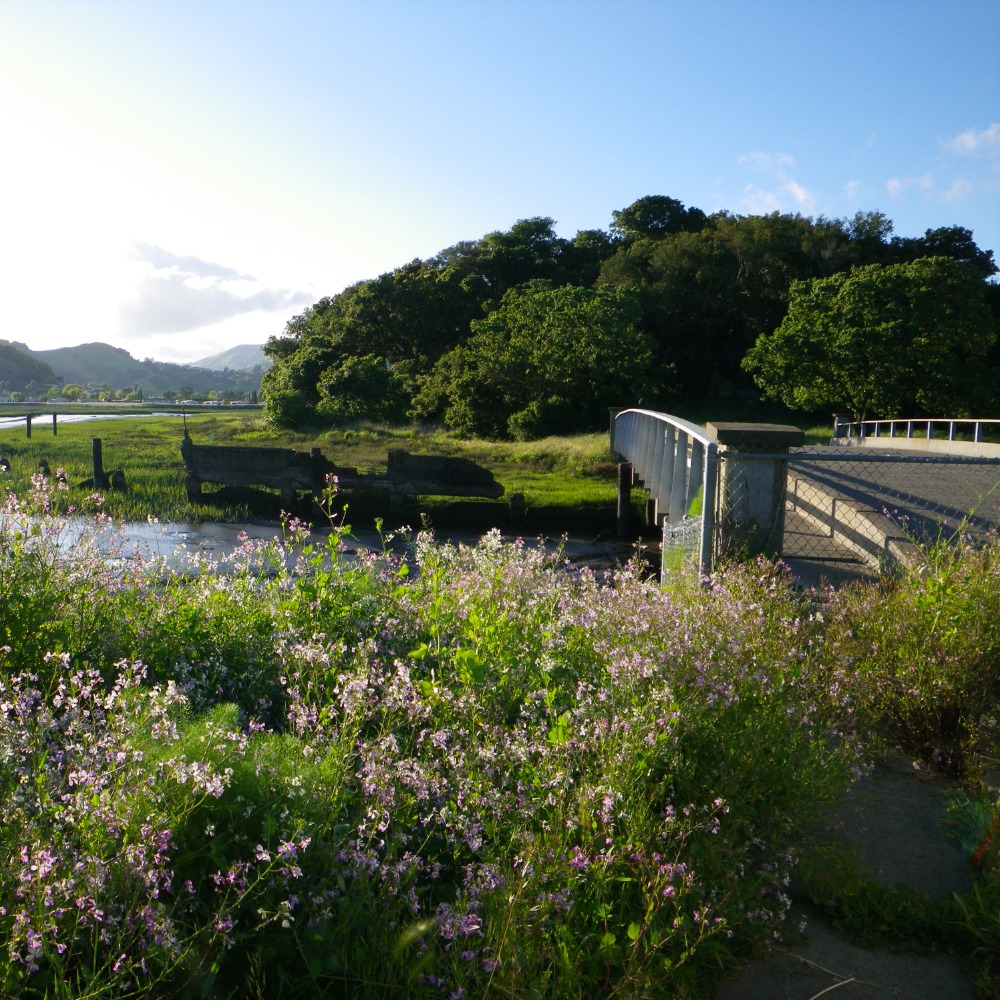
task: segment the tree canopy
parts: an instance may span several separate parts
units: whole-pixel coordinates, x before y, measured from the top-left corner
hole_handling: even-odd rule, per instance
[[[531,284],[508,291],[495,311],[472,324],[472,335],[464,344],[442,358],[419,403],[435,411],[443,397],[445,423],[469,435],[535,437],[547,433],[567,433],[601,426],[606,422],[609,399],[641,400],[648,393],[652,344],[639,327],[641,313],[637,295],[626,290],[610,288],[591,289],[569,286],[553,289]]]
[[[996,337],[995,323],[985,303],[983,282],[972,266],[944,257],[931,257],[893,265],[869,265],[821,279],[793,283],[787,316],[772,334],[762,334],[743,362],[765,394],[795,409],[816,410],[822,407],[843,408],[860,421],[873,413],[886,417],[898,416],[906,406],[953,416],[969,415],[976,406],[987,404],[980,367]]]
[[[787,322],[804,323],[808,295],[814,312],[844,306],[835,293],[854,272],[871,267],[904,268],[936,257],[962,268],[969,297],[975,288],[1000,312],[993,251],[980,249],[967,228],[943,227],[913,238],[896,236],[891,220],[880,212],[859,212],[850,220],[777,213],[741,216],[722,211],[710,216],[671,197],[647,196],[614,213],[608,230],[584,229],[568,240],[557,236],[551,217],[519,219],[510,229],[463,242],[322,299],[287,323],[283,336],[271,338],[264,350],[274,363],[262,382],[267,416],[278,425],[411,416],[481,433],[529,435],[589,426],[599,384],[602,406],[641,398],[656,406],[672,398],[755,392],[754,379],[777,398],[815,409],[849,398],[870,412],[884,405],[915,407],[914,416],[930,405],[979,405],[1000,361],[1000,350],[978,355],[978,370],[965,363],[959,346],[941,352],[950,335],[926,336],[925,364],[919,393],[912,374],[893,374],[894,387],[864,400],[832,391],[833,374],[815,376],[813,390],[781,391],[768,373],[777,362],[778,345],[805,351],[809,339],[803,331],[794,344]],[[626,392],[616,358],[603,354],[610,368],[593,386],[574,368],[567,330],[582,344],[619,340],[647,361],[644,373],[630,368]],[[912,305],[931,317],[955,284],[934,280],[923,299],[907,284]],[[905,271],[893,271],[884,282],[897,289]],[[556,358],[569,369],[561,381],[551,362]],[[857,373],[849,384],[867,384]],[[773,343],[772,358],[760,344]],[[854,350],[851,365],[864,354]]]

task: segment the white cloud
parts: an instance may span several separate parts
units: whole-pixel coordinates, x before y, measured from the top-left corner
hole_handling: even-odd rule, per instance
[[[741,208],[749,214],[768,214],[781,210],[781,205],[777,197],[774,193],[760,188],[754,185],[748,185],[744,188],[741,200]]]
[[[150,263],[156,270],[175,270],[201,276],[224,277],[230,278],[243,277],[254,280],[250,275],[242,275],[234,269],[215,264],[193,256],[179,256],[152,244],[134,241],[129,246],[128,256],[130,260]]]
[[[793,180],[789,180],[784,189],[790,196],[801,210],[811,211],[814,201],[814,196],[799,184]]]
[[[764,214],[790,210],[812,212],[816,200],[815,195],[793,178],[789,172],[795,167],[795,161],[791,156],[781,153],[750,152],[738,157],[738,164],[765,176],[768,186],[746,185],[741,202],[741,208],[751,214]]]
[[[738,164],[763,173],[784,176],[787,170],[795,167],[795,160],[788,154],[776,153],[752,152],[741,155],[738,159]]]
[[[919,177],[899,178],[892,178],[886,182],[886,190],[890,197],[896,198],[911,190],[922,192],[930,191],[935,186],[931,174],[925,174]]]
[[[969,129],[946,141],[942,144],[947,151],[961,155],[975,155],[980,153],[993,154],[1000,153],[1000,123],[994,123],[982,130]]]
[[[848,181],[843,188],[843,192],[845,199],[851,202],[856,202],[860,196],[862,187],[861,182],[857,181]]]
[[[943,200],[950,202],[957,202],[975,193],[975,185],[965,178],[956,178],[942,195]]]
[[[125,337],[143,339],[156,334],[190,332],[252,312],[285,313],[312,302],[315,296],[302,292],[266,287],[254,277],[231,268],[192,256],[182,256],[147,243],[132,243],[129,256],[138,275],[134,298],[122,304],[119,310],[119,331]]]

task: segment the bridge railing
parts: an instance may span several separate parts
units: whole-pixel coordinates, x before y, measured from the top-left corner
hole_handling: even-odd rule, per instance
[[[692,558],[702,576],[711,573],[713,547],[718,461],[718,445],[709,437],[705,428],[671,415],[642,409],[627,409],[614,413],[611,422],[611,450],[632,465],[634,479],[648,490],[658,524],[663,522],[664,540],[664,566],[668,563],[667,549],[671,546]]]
[[[947,441],[957,441],[960,433],[971,434],[971,440],[976,443],[982,443],[984,431],[1000,430],[1000,419],[944,418],[933,418],[849,421],[842,416],[834,415],[834,438],[838,440],[886,436],[890,438],[921,438],[932,439],[940,435]]]

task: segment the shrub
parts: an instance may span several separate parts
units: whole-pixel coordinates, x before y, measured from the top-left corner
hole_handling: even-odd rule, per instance
[[[836,600],[828,640],[837,658],[858,674],[854,687],[858,707],[890,744],[951,776],[964,776],[974,746],[996,727],[1000,691],[1000,545],[994,537],[985,544],[932,544],[922,547],[920,555],[884,586],[844,590]]]

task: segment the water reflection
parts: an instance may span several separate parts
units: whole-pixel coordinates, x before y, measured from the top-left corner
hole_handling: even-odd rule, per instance
[[[142,413],[127,413],[57,414],[57,424],[151,417],[174,417],[181,418],[183,414],[176,412],[144,412]],[[24,415],[13,417],[0,417],[0,430],[24,428],[26,419]],[[52,413],[32,413],[32,426],[40,426],[51,422]]]
[[[251,549],[284,540],[281,526],[271,523],[203,523],[116,522],[100,523],[85,517],[70,517],[49,523],[51,539],[65,552],[83,554],[83,548],[100,552],[106,562],[121,565],[129,563],[155,564],[165,572],[187,574],[206,572],[223,574],[248,567],[248,554]],[[522,541],[528,547],[543,547],[550,552],[560,548],[567,562],[599,568],[610,568],[628,559],[633,551],[631,547],[617,543],[572,539],[558,540],[533,538]],[[382,535],[373,530],[359,530],[341,538],[338,550],[339,556],[349,561],[374,553],[388,551],[412,564],[411,534],[407,528]],[[435,535],[438,541],[456,544],[476,545],[482,532],[442,532]],[[274,545],[270,560],[262,554],[249,555],[249,565],[256,571],[274,572],[273,554],[279,550]],[[329,531],[317,530],[309,536],[319,549],[326,546]],[[296,560],[296,550],[287,547],[283,555],[286,570],[291,570]],[[513,543],[517,536],[503,536],[503,542]]]

